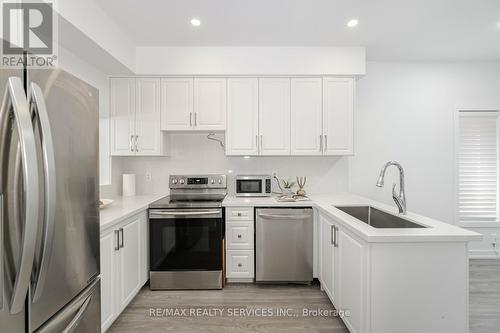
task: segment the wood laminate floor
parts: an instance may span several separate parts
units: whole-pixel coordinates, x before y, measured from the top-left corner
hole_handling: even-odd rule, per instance
[[[470,306],[469,310],[470,314],[470,333],[496,333],[500,332],[500,260],[470,260],[470,291],[469,302]]]
[[[334,309],[326,295],[319,289],[318,285],[308,286],[277,286],[244,284],[240,285],[233,284],[220,291],[150,291],[148,287],[143,288],[136,297],[108,331],[112,333],[151,332],[173,332],[180,333],[203,332],[236,332],[245,333],[254,332],[265,333],[270,332],[349,333],[341,319],[333,315],[308,317],[303,315],[303,309],[315,310],[320,309],[333,311]],[[500,260],[471,260],[470,267],[470,333],[500,333]],[[281,309],[283,313],[279,317],[275,313]]]

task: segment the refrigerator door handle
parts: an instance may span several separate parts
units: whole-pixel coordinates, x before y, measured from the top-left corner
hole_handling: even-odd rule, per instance
[[[45,200],[44,219],[44,229],[41,242],[42,252],[34,287],[33,302],[37,301],[43,293],[48,267],[50,254],[52,249],[55,224],[56,192],[55,154],[47,107],[45,101],[41,88],[35,83],[31,83],[29,93],[28,99],[33,117],[39,120],[44,168],[44,196]]]
[[[0,138],[3,142],[11,129],[6,128],[11,118],[11,109],[14,116],[14,121],[18,129],[22,163],[23,188],[25,195],[24,229],[21,242],[19,263],[15,278],[11,297],[10,298],[10,314],[16,314],[24,310],[26,295],[29,288],[35,253],[35,246],[36,242],[39,205],[39,181],[38,168],[34,167],[39,165],[38,163],[35,139],[29,107],[21,79],[17,77],[12,77],[8,79],[8,83],[1,109],[0,110]],[[3,160],[8,152],[6,146],[0,149],[0,154]],[[6,180],[2,180],[2,184]]]
[[[3,298],[4,290],[4,273],[3,268],[4,264],[0,264],[0,311],[3,311],[3,306],[4,302]],[[3,233],[4,214],[3,205],[4,203],[3,198],[3,194],[0,193],[0,238],[3,242],[4,238]],[[3,246],[0,246],[0,261],[3,263],[4,254],[3,251]]]
[[[85,301],[75,315],[75,316],[68,325],[62,332],[63,333],[71,333],[75,330],[82,319],[85,312],[92,298],[92,293]]]

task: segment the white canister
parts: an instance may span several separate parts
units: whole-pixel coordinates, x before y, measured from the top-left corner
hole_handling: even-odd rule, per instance
[[[123,196],[134,196],[136,193],[136,175],[134,174],[123,174],[123,183],[122,188]]]

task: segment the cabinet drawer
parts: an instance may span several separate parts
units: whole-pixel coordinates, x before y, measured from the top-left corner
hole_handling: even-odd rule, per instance
[[[247,221],[253,221],[254,219],[254,214],[253,216],[254,211],[253,207],[230,207],[226,208],[226,220]]]
[[[230,250],[249,249],[254,249],[254,240],[253,221],[244,221],[240,222],[228,221],[226,224],[226,248]]]
[[[226,263],[227,267],[226,278],[254,278],[254,250],[226,250]]]

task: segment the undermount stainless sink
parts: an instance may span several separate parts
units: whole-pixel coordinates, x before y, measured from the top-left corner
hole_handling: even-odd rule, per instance
[[[426,226],[421,225],[395,215],[390,214],[373,207],[369,206],[334,206],[338,209],[369,225],[375,228],[426,228]]]

